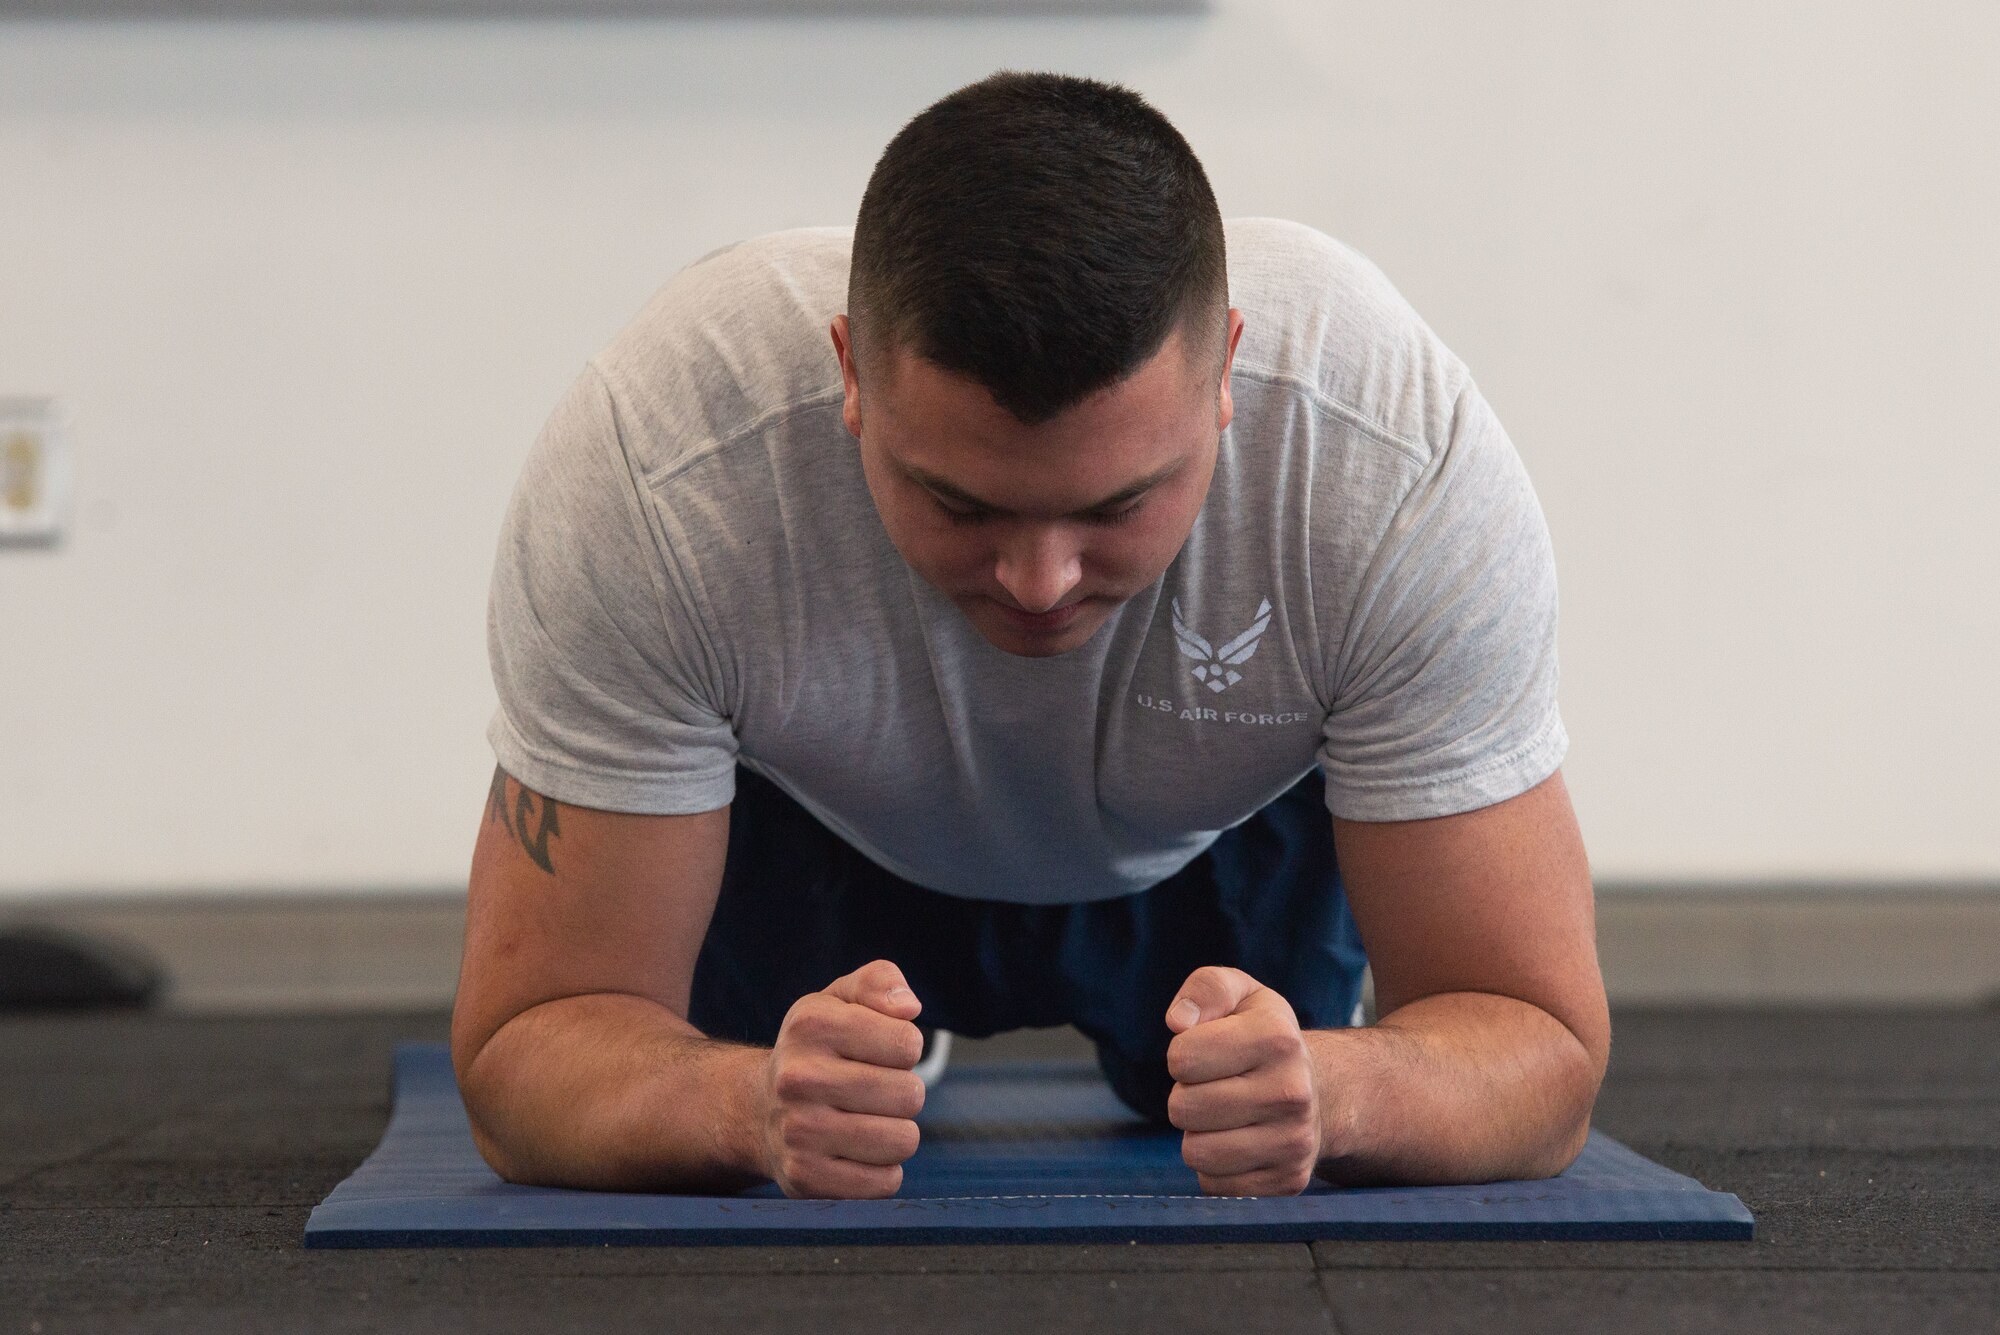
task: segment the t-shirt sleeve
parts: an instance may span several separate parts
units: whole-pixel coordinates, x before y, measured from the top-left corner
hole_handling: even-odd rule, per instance
[[[717,809],[733,798],[736,743],[716,655],[694,599],[648,512],[651,497],[636,480],[620,437],[616,404],[600,372],[588,364],[559,403],[529,451],[502,523],[488,602],[488,651],[498,704],[486,734],[499,764],[522,784],[565,803],[626,813],[681,814]]]
[[[1491,805],[1529,789],[1553,773],[1566,753],[1567,737],[1557,706],[1557,590],[1552,546],[1542,510],[1517,452],[1477,387],[1467,383],[1454,404],[1444,439],[1401,499],[1362,572],[1338,652],[1320,751],[1329,810],[1346,819],[1386,821],[1447,815]]]

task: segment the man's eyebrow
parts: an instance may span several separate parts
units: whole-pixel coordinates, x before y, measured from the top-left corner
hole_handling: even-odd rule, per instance
[[[916,466],[899,461],[899,466],[906,475],[941,498],[963,506],[996,515],[1007,515],[1008,511],[974,496],[951,483]],[[1087,514],[1112,508],[1134,499],[1178,473],[1188,462],[1191,455],[1185,455],[1176,461],[1137,480],[1115,492],[1077,510],[1075,514]]]

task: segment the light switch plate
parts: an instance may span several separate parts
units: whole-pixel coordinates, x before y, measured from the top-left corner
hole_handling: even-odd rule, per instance
[[[47,397],[0,397],[0,543],[49,545],[60,538],[67,507],[70,476],[66,434],[54,399]]]

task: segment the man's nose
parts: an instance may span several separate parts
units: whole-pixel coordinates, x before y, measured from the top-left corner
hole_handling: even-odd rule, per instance
[[[1034,614],[1056,608],[1081,579],[1080,550],[1054,525],[1025,530],[1003,545],[996,559],[995,576],[1020,609]]]

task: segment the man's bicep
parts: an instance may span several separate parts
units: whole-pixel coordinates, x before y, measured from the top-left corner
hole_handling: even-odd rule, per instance
[[[1334,817],[1335,845],[1346,893],[1370,959],[1380,1014],[1443,992],[1483,992],[1516,998],[1545,1010],[1568,1027],[1601,1062],[1610,1035],[1595,947],[1591,881],[1587,857],[1560,770],[1524,793],[1478,810],[1422,820],[1365,823]]]
[[[464,952],[452,1025],[453,1053],[462,1070],[493,1033],[522,1011],[563,996],[614,991],[644,997],[686,1017],[695,961],[718,895],[727,845],[728,807],[689,815],[637,815],[562,804],[526,788],[496,767],[482,815],[470,878]]]

